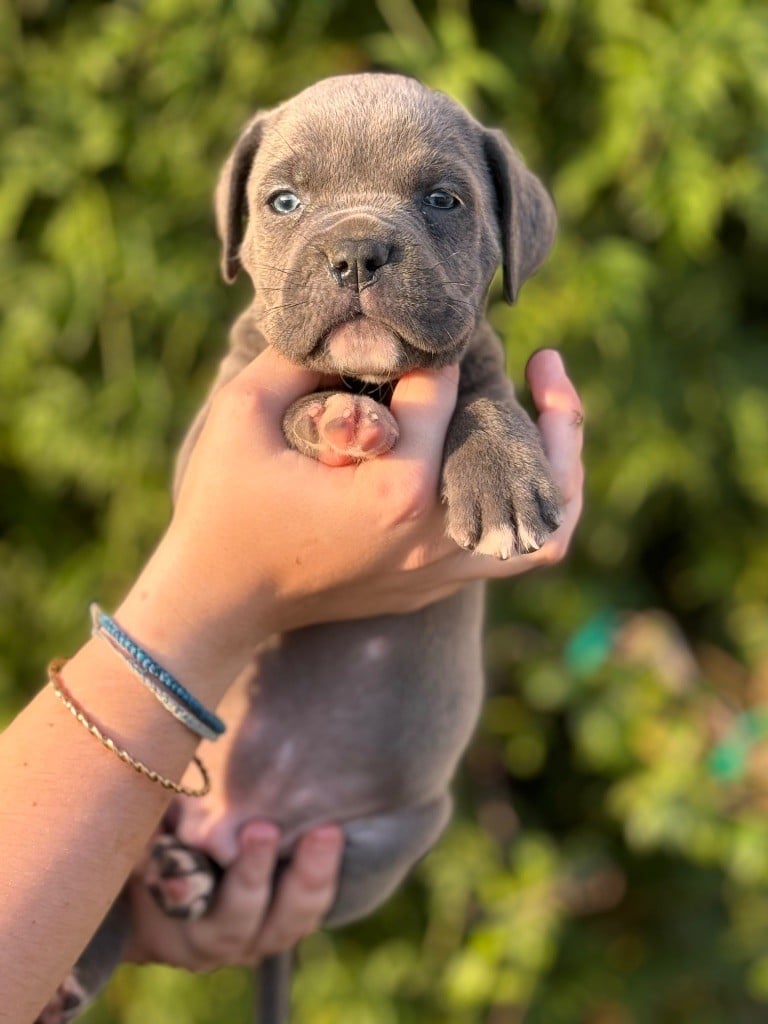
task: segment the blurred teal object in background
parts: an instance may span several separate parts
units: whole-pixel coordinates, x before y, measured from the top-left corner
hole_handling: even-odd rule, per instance
[[[726,782],[738,780],[744,776],[750,754],[758,743],[768,737],[768,711],[756,709],[743,712],[736,717],[734,724],[726,737],[715,746],[709,758],[709,766],[714,776]]]
[[[746,768],[747,759],[752,745],[742,740],[731,739],[730,741],[719,744],[713,751],[709,759],[709,766],[714,776],[725,782],[737,780],[742,777]]]
[[[614,610],[606,610],[597,614],[571,636],[564,648],[564,660],[566,665],[575,676],[588,676],[598,670],[605,662],[613,647],[620,619]]]

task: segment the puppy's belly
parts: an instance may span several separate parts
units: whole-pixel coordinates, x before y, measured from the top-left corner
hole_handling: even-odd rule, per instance
[[[310,827],[330,822],[340,823],[391,813],[405,807],[417,807],[445,792],[476,716],[468,714],[461,723],[442,715],[432,719],[432,729],[408,715],[387,713],[393,709],[378,704],[370,718],[360,711],[346,715],[343,724],[330,708],[323,722],[311,706],[291,713],[290,728],[279,708],[255,708],[226,766],[232,807],[239,819],[265,818],[279,825],[286,848]],[[383,720],[398,731],[389,735],[379,727]],[[459,736],[460,742],[445,742]]]
[[[349,821],[428,803],[444,793],[475,727],[482,698],[480,639],[481,594],[469,590],[406,618],[393,617],[323,626],[288,635],[263,654],[249,671],[250,711],[242,723],[227,766],[227,788],[239,815],[273,819],[284,831],[287,843],[316,823]],[[435,623],[453,620],[454,629],[435,631]]]
[[[235,803],[237,818],[246,819],[262,818],[276,823],[281,828],[281,845],[284,851],[289,850],[300,836],[312,827],[332,822],[338,824],[386,813],[394,809],[393,802],[376,782],[376,776],[368,764],[347,765],[345,772],[318,773],[310,763],[294,761],[293,741],[285,740],[284,745],[270,747],[274,758],[268,773],[255,780]]]

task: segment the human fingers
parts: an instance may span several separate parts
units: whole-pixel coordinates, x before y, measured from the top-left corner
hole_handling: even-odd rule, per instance
[[[582,511],[584,473],[581,458],[583,438],[583,408],[578,393],[566,373],[561,357],[555,350],[545,349],[534,354],[529,361],[526,372],[533,399],[539,413],[538,425],[553,476],[563,498],[563,516],[561,524],[539,550],[501,562],[488,556],[464,555],[455,570],[463,579],[508,578],[541,566],[555,564],[565,556]]]
[[[566,553],[582,511],[584,475],[582,459],[584,411],[579,395],[567,375],[560,354],[553,350],[542,350],[531,357],[526,371],[534,402],[539,410],[538,424],[553,474],[564,500],[563,519],[560,527],[540,550],[539,557],[546,565],[562,560]]]
[[[202,918],[186,926],[189,932],[188,942],[209,962],[217,966],[253,963],[254,940],[260,928],[271,900],[274,871],[279,847],[280,833],[276,826],[266,821],[253,821],[242,827],[239,843],[239,855],[227,870],[219,888],[213,908]]]
[[[534,354],[529,361],[526,372],[533,400],[539,412],[538,424],[549,462],[556,482],[560,488],[563,498],[567,502],[581,489],[583,475],[580,461],[583,441],[583,407],[577,391],[567,375],[560,354],[549,348]]]
[[[391,399],[390,408],[400,427],[400,437],[395,452],[399,459],[414,459],[428,466],[436,480],[436,474],[442,455],[447,427],[454,413],[457,397],[459,373],[458,364],[435,370],[415,370],[405,375],[398,381]]]
[[[329,825],[315,829],[303,836],[298,843],[291,863],[279,883],[272,907],[257,938],[253,952],[256,957],[272,954],[290,949],[302,938],[320,926],[325,915],[333,904],[338,884],[338,876],[344,845],[343,831],[338,827]]]
[[[436,516],[439,478],[446,432],[456,404],[458,375],[458,367],[453,366],[437,370],[413,370],[398,381],[390,405],[390,410],[397,421],[400,433],[399,440],[392,451],[357,467],[355,483],[368,497],[381,521],[395,527],[412,527],[432,533],[438,520]]]
[[[160,909],[147,887],[143,870],[136,871],[131,879],[131,901],[132,923],[131,938],[123,955],[126,960],[142,963],[153,962],[166,964],[195,972],[204,972],[226,966],[251,965],[256,959],[253,953],[254,939],[263,921],[271,899],[273,877],[280,836],[279,830],[268,822],[251,822],[241,833],[239,855],[227,870],[221,882],[212,908],[202,918],[192,919],[168,915]]]
[[[222,417],[222,409],[226,409],[231,417],[244,418],[254,426],[254,440],[265,446],[285,448],[286,444],[282,431],[282,419],[288,407],[296,400],[316,390],[322,378],[320,374],[300,367],[290,362],[272,348],[268,347],[227,384],[217,392],[213,399],[212,412]]]
[[[130,881],[131,930],[128,942],[122,953],[123,960],[140,964],[158,963],[193,971],[206,971],[214,966],[189,938],[192,923],[170,917],[161,910],[152,896],[140,874],[134,874]]]

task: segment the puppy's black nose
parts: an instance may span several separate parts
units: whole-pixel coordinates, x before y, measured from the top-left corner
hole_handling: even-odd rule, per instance
[[[329,248],[327,254],[331,272],[341,286],[359,291],[373,283],[378,270],[390,261],[393,249],[387,244],[378,240],[365,238],[366,239],[344,239],[334,242]]]

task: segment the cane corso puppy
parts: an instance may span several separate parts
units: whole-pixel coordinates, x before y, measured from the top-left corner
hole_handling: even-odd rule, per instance
[[[224,278],[232,282],[244,270],[254,285],[253,301],[235,324],[214,391],[270,344],[301,366],[323,371],[334,384],[289,408],[283,426],[289,445],[330,465],[382,456],[397,443],[397,425],[386,405],[393,383],[409,370],[461,363],[458,404],[446,437],[441,482],[447,533],[461,548],[502,559],[539,548],[560,521],[560,503],[536,428],[517,402],[504,372],[503,347],[485,319],[486,295],[496,267],[503,264],[504,295],[511,302],[548,253],[555,235],[556,214],[546,191],[501,132],[485,128],[449,97],[399,75],[367,74],[327,79],[247,123],[222,172],[216,203]],[[226,777],[218,780],[233,836],[245,821],[261,816],[281,827],[286,859],[299,836],[312,826],[333,821],[342,825],[346,841],[338,893],[326,923],[336,926],[368,914],[385,899],[437,839],[451,815],[450,781],[476,724],[482,698],[481,637],[483,586],[473,583],[453,596],[415,613],[317,626],[276,638],[257,653],[238,683],[249,694],[246,720],[231,724]],[[186,870],[183,842],[194,847],[209,806],[181,799],[167,821],[176,835],[157,851],[164,869],[154,871],[155,887]],[[113,916],[64,987],[96,990],[91,962],[105,963],[104,942],[120,956]],[[263,1011],[265,1024],[285,1019],[268,990]],[[204,409],[181,452],[180,471],[205,416]],[[77,1011],[74,1005],[40,1019],[61,1022]],[[198,880],[190,889],[189,905],[201,909]]]

